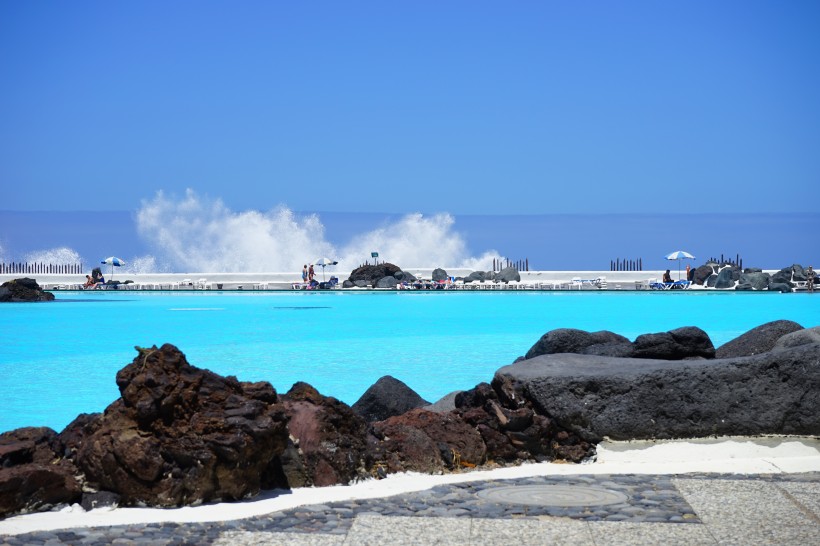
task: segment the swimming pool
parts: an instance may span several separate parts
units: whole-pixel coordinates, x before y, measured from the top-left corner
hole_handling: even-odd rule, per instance
[[[494,371],[524,354],[542,334],[554,328],[570,327],[593,331],[607,329],[633,339],[640,334],[695,324],[708,332],[717,346],[758,325],[776,319],[791,319],[807,327],[820,325],[819,298],[809,294],[752,293],[522,292],[306,292],[60,293],[56,302],[39,304],[0,304],[0,432],[23,426],[49,426],[59,431],[79,413],[101,411],[119,396],[114,374],[137,356],[133,347],[174,343],[193,365],[247,381],[269,380],[279,392],[286,392],[295,381],[307,381],[323,393],[351,404],[380,376],[391,375],[403,381],[427,400],[434,401],[453,390],[470,388],[482,381],[491,381]]]

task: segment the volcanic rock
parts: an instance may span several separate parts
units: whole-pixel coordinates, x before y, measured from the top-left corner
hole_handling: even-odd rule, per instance
[[[676,362],[566,354],[546,355],[502,368],[496,374],[496,379],[512,382],[539,413],[552,419],[557,427],[574,432],[586,441],[597,442],[606,437],[616,440],[664,438],[691,438],[721,435],[744,435],[779,434],[820,435],[820,344],[813,343],[740,358]]]
[[[446,281],[449,277],[447,273],[443,268],[437,268],[432,271],[431,279],[433,282]]]
[[[787,320],[777,320],[762,325],[752,329],[738,337],[731,340],[718,348],[714,356],[720,359],[754,355],[772,350],[778,340],[783,336],[804,329],[801,325],[795,322]]]
[[[355,283],[358,281],[366,281],[366,285],[374,285],[380,279],[384,277],[394,277],[394,274],[402,270],[399,267],[393,264],[385,262],[385,263],[374,265],[364,265],[352,271],[349,280]]]
[[[27,302],[50,301],[55,299],[54,295],[41,289],[36,280],[29,278],[21,278],[8,281],[0,285],[0,302]]]
[[[389,276],[388,277],[384,277],[377,280],[374,286],[376,288],[380,288],[395,289],[399,282],[395,277]]]
[[[79,473],[74,464],[66,460],[61,460],[54,448],[59,445],[55,431],[46,427],[25,427],[0,434],[0,517],[17,512],[44,510],[62,503],[78,502],[82,494],[82,486],[77,477]]]
[[[751,289],[758,290],[767,290],[771,278],[769,274],[761,272],[751,272],[747,269],[741,276],[739,280],[740,284],[749,284]]]
[[[288,428],[292,441],[281,458],[281,470],[287,487],[324,486],[345,483],[366,476],[366,469],[370,467],[367,451],[367,425],[364,419],[354,412],[350,407],[334,398],[321,395],[317,390],[308,384],[300,382],[295,384],[287,394],[282,397],[285,411],[289,418]]]
[[[646,334],[638,336],[633,344],[633,357],[638,358],[672,360],[679,360],[693,358],[715,358],[715,349],[707,333],[696,327],[684,327],[662,333]]]
[[[596,354],[610,356],[631,356],[633,349],[632,344],[627,338],[608,331],[601,331],[591,333],[576,329],[564,328],[550,331],[545,334],[529,349],[524,358],[526,359],[545,354],[567,353],[588,354]]]
[[[777,340],[774,347],[775,349],[795,347],[812,343],[820,343],[820,326],[811,328],[794,331],[794,332],[784,335]]]
[[[792,292],[792,287],[791,283],[780,283],[771,281],[767,290],[772,291],[777,291],[783,293],[788,293]]]
[[[693,273],[693,281],[699,285],[703,285],[710,276],[714,274],[714,270],[712,266],[708,264],[697,267]]]
[[[518,269],[514,267],[508,267],[503,269],[499,272],[495,274],[494,279],[496,281],[503,282],[507,283],[511,281],[515,281],[520,282],[521,278]]]
[[[393,417],[373,424],[372,430],[379,443],[374,444],[377,460],[383,461],[391,472],[405,471],[438,472],[445,468],[452,469],[481,464],[485,461],[486,448],[481,436],[475,429],[452,413],[441,414],[419,409],[414,409],[402,415]]]
[[[393,416],[400,415],[412,409],[418,408],[429,404],[403,382],[388,375],[382,377],[364,392],[358,401],[353,404],[352,409],[368,422],[381,421]]]
[[[735,284],[736,279],[735,276],[738,272],[737,268],[733,267],[724,267],[719,272],[715,281],[714,287],[717,289],[723,289],[732,288]]]
[[[156,506],[175,506],[217,500],[235,500],[257,493],[261,488],[276,485],[266,482],[265,477],[274,473],[277,456],[284,451],[288,441],[287,420],[274,388],[268,382],[246,383],[191,366],[182,352],[167,343],[160,348],[137,348],[139,355],[116,375],[121,398],[110,405],[103,414],[77,426],[81,430],[69,436],[77,444],[76,465],[84,471],[92,488],[120,494],[123,504],[143,503]]]

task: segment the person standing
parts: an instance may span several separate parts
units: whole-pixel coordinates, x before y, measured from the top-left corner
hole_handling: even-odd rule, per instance
[[[308,269],[307,264],[303,264],[302,277],[302,282],[307,284],[308,280]]]
[[[810,265],[806,271],[807,283],[807,292],[814,292],[814,287],[816,274],[814,271],[812,266]]]
[[[310,264],[308,272],[308,281],[311,282],[313,281],[315,274],[314,268],[313,264]]]

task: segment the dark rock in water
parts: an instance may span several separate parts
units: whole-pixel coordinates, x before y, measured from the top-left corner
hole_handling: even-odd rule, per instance
[[[353,281],[353,286],[360,288],[365,288],[372,285],[371,284],[371,283],[365,280],[357,280]],[[345,281],[348,282],[350,281]]]
[[[770,274],[759,272],[749,272],[748,270],[743,274],[742,274],[739,280],[740,284],[748,284],[752,290],[763,290],[767,289],[770,281]]]
[[[138,348],[139,355],[116,375],[121,397],[107,408],[104,414],[81,426],[89,435],[75,434],[74,440],[79,445],[75,459],[92,487],[120,494],[124,505],[143,503],[156,506],[175,506],[217,500],[232,500],[244,498],[272,485],[264,479],[277,469],[271,468],[277,456],[283,453],[288,441],[287,419],[273,386],[266,382],[246,383],[191,366],[176,347],[167,343],[160,348]]]
[[[668,332],[651,334],[645,334],[638,336],[633,344],[633,357],[638,358],[672,360],[679,360],[691,358],[715,358],[715,349],[707,333],[696,327],[683,327]]]
[[[443,268],[437,268],[432,271],[431,279],[433,282],[446,281],[449,277],[447,273]]]
[[[342,288],[352,288],[356,286],[353,282],[349,280],[345,280],[342,284]]]
[[[740,291],[751,291],[754,289],[751,283],[745,282],[740,282],[735,286],[735,290]]]
[[[715,355],[718,359],[748,356],[767,352],[773,349],[778,339],[787,334],[804,329],[801,325],[795,322],[787,320],[780,320],[767,323],[752,329],[738,337],[731,340],[718,348]]]
[[[721,269],[716,278],[714,287],[717,289],[725,289],[733,287],[736,279],[734,277],[737,272],[737,269],[732,267],[725,267]]]
[[[510,381],[527,399],[539,413],[548,417],[559,427],[574,432],[586,441],[597,442],[606,437],[616,440],[708,437],[718,435],[744,435],[779,434],[820,435],[820,344],[810,344],[746,357],[719,360],[675,362],[566,354],[546,355],[499,369],[496,379]]]
[[[51,301],[55,299],[52,293],[43,291],[35,280],[30,278],[21,278],[8,281],[0,285],[0,302],[28,302]]]
[[[610,356],[631,356],[633,348],[631,343],[627,338],[608,331],[602,331],[591,333],[581,330],[565,328],[553,330],[545,334],[529,349],[524,358],[528,359],[545,354],[567,353],[588,354],[598,354]]]
[[[76,476],[80,473],[71,461],[62,459],[59,455],[59,443],[56,432],[46,427],[25,427],[0,434],[0,517],[23,511],[47,510],[59,504],[79,502],[82,492],[82,484]]]
[[[717,282],[718,276],[717,274],[712,274],[706,279],[705,284],[707,287],[711,288],[715,288]]]
[[[294,385],[282,399],[286,413],[289,417],[288,430],[293,440],[281,458],[281,470],[287,487],[324,486],[345,483],[367,475],[365,470],[368,466],[367,445],[367,423],[348,406],[334,398],[321,395],[316,389],[305,383],[300,382]]]
[[[380,288],[395,289],[400,282],[394,277],[390,276],[388,277],[384,277],[377,280],[374,286],[376,288]]]
[[[418,408],[429,404],[403,382],[390,376],[383,376],[367,390],[351,408],[368,422],[381,421],[393,416],[400,415],[412,409]]]
[[[505,282],[515,281],[520,282],[521,279],[519,271],[514,267],[508,267],[495,274],[494,281]]]
[[[373,433],[378,440],[375,456],[386,463],[388,470],[392,472],[404,471],[435,472],[445,469],[457,469],[463,466],[474,466],[485,462],[486,448],[480,434],[471,426],[452,413],[442,414],[419,409],[414,409],[402,415],[393,417],[373,424]]]
[[[713,266],[708,265],[702,265],[695,269],[693,273],[693,281],[699,285],[703,285],[710,276],[714,274]]]
[[[777,340],[774,349],[789,348],[812,343],[820,343],[820,327],[815,327],[811,328],[798,330],[788,334],[784,335]]]
[[[786,283],[770,282],[768,289],[770,291],[777,291],[783,293],[788,293],[792,292],[792,287],[790,283]]]

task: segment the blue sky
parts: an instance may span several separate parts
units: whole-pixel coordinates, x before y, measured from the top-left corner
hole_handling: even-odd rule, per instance
[[[198,194],[219,197],[234,210],[268,210],[281,203],[297,211],[487,214],[654,212],[817,212],[819,200],[803,198],[820,174],[820,1],[763,2],[747,0],[712,2],[210,2],[99,2],[7,1],[0,3],[0,179],[4,210],[133,210],[160,190],[175,196],[192,187]]]

